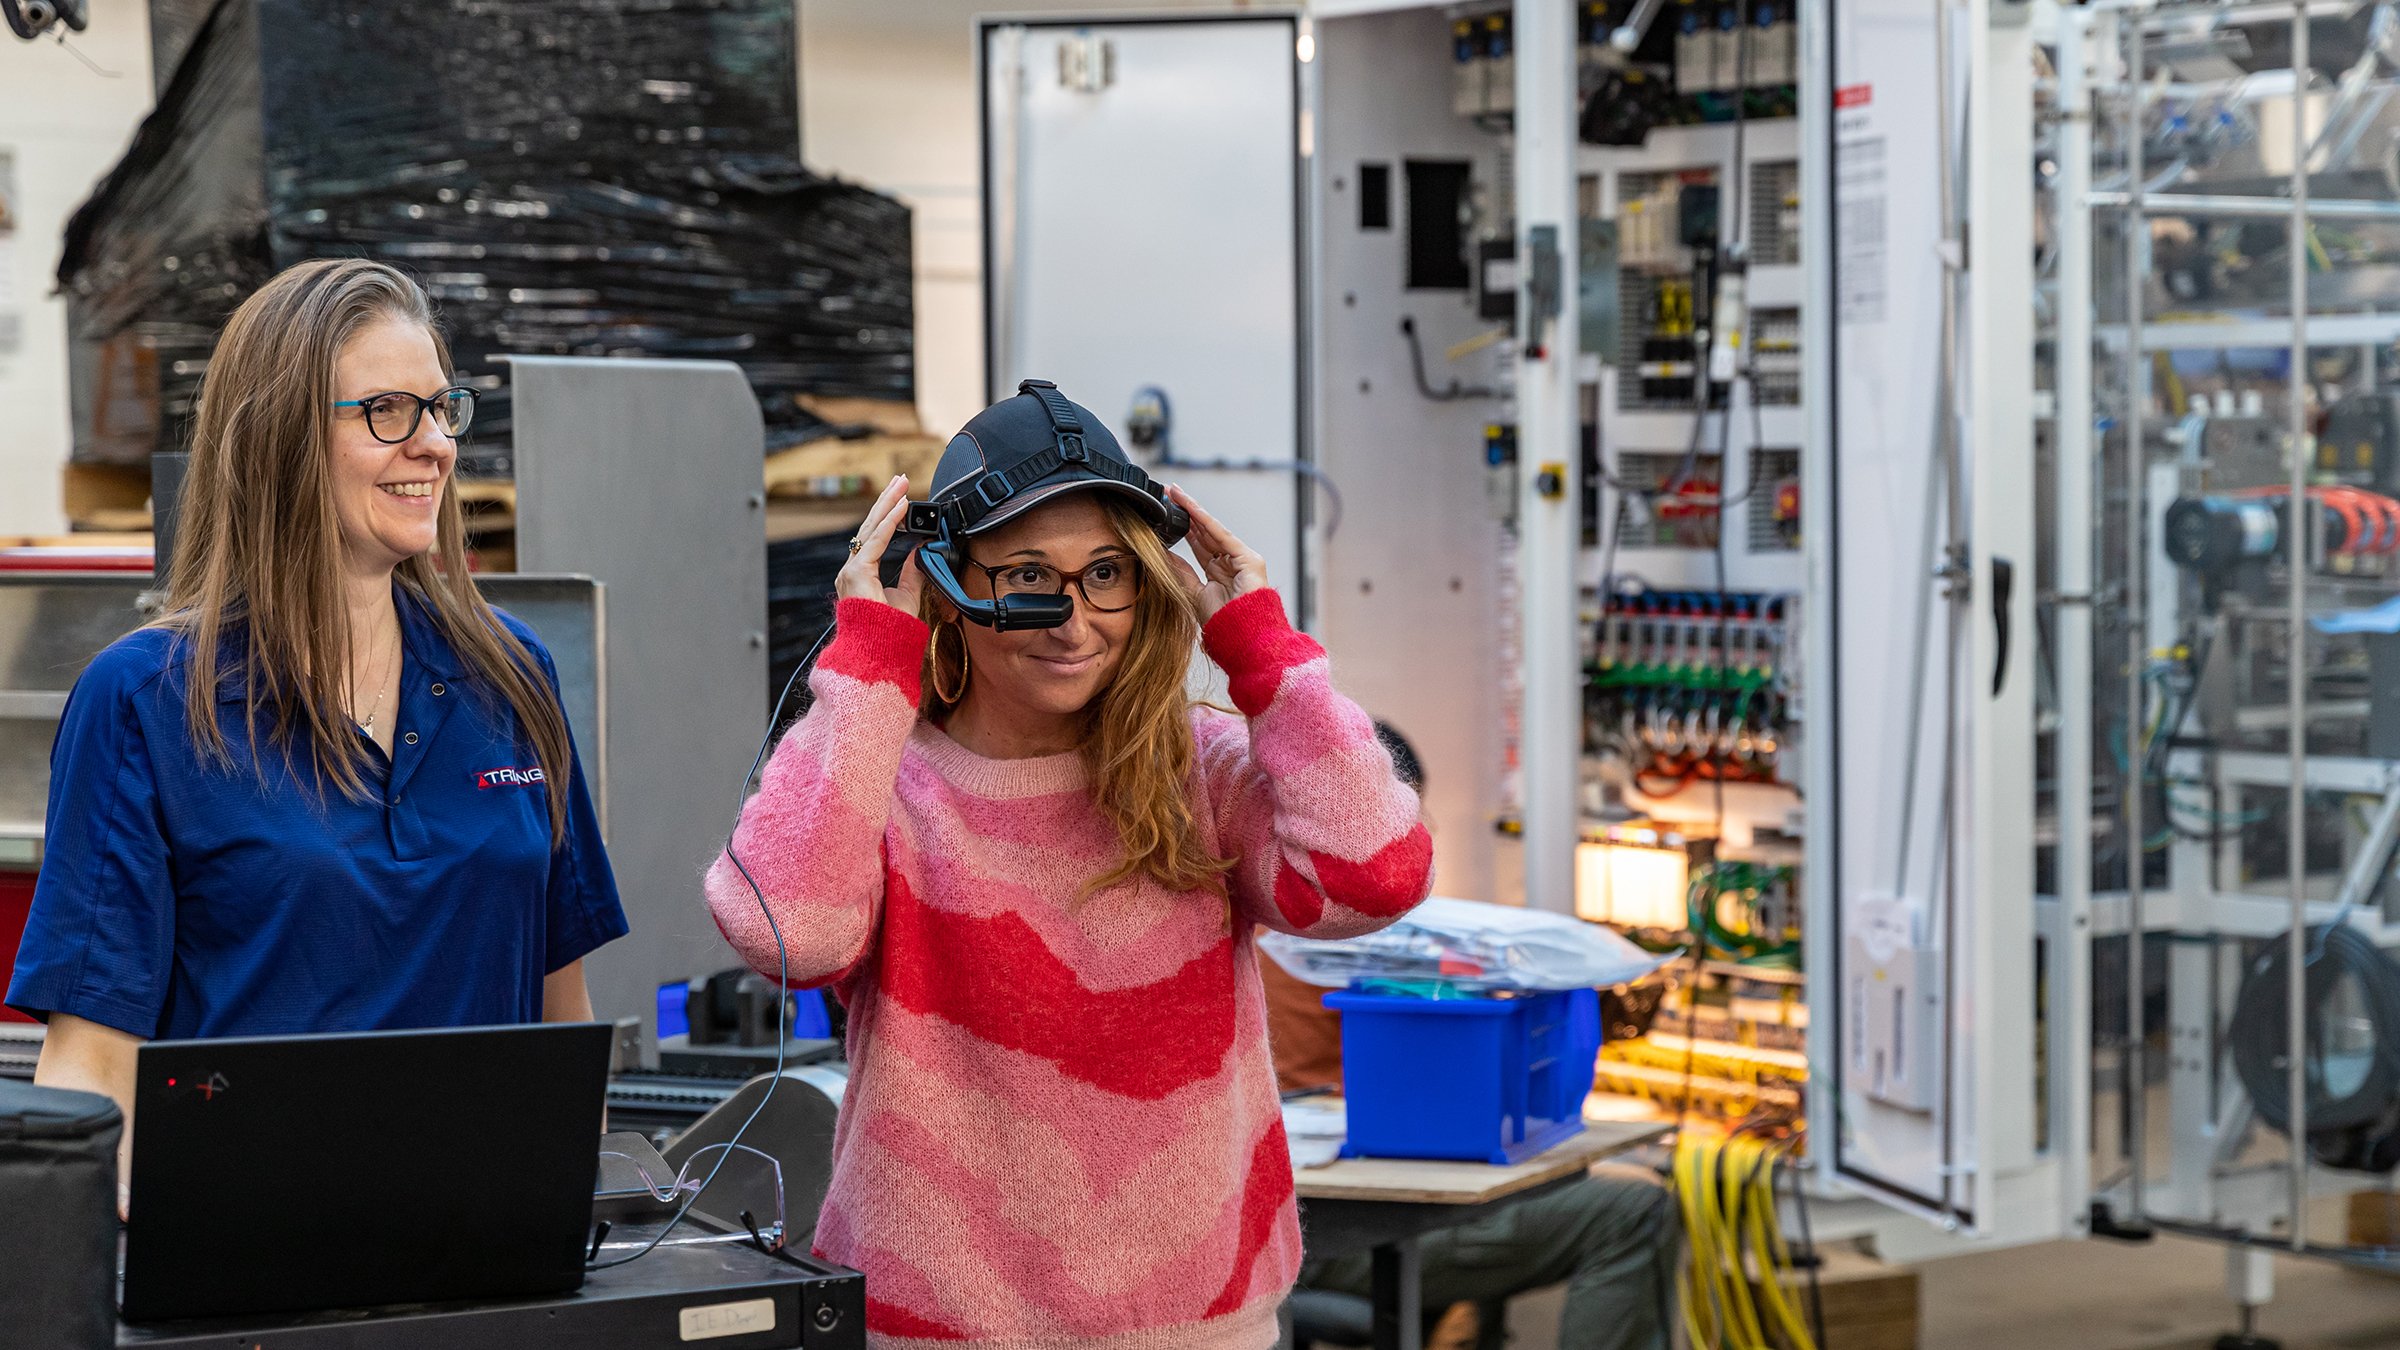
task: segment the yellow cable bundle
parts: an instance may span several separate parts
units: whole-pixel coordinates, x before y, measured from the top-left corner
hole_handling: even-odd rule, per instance
[[[1774,1181],[1778,1164],[1797,1142],[1797,1135],[1774,1139],[1746,1132],[1714,1137],[1687,1128],[1677,1140],[1673,1174],[1689,1247],[1682,1292],[1687,1333],[1694,1350],[1817,1350],[1803,1306],[1785,1289],[1783,1276],[1795,1268],[1776,1213]]]

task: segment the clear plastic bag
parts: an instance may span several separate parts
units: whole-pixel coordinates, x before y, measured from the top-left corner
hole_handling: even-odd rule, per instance
[[[1677,953],[1655,954],[1642,949],[1611,929],[1562,914],[1435,896],[1384,929],[1360,937],[1332,940],[1306,939],[1280,933],[1264,934],[1260,945],[1285,969],[1302,980],[1324,987],[1345,987],[1355,980],[1441,980],[1470,989],[1532,991],[1605,988],[1635,981],[1674,960]]]

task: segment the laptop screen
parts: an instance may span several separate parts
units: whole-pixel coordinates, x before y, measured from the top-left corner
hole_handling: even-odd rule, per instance
[[[605,1023],[583,1023],[146,1043],[139,1049],[123,1311],[128,1322],[558,1293],[581,1286],[613,1032]]]

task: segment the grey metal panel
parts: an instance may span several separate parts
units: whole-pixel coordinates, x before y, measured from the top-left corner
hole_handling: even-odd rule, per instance
[[[151,489],[153,532],[153,576],[155,586],[165,588],[175,545],[181,494],[189,472],[190,453],[186,451],[160,451],[151,456]]]
[[[1481,450],[1484,423],[1503,414],[1495,400],[1424,401],[1416,392],[1398,323],[1411,316],[1431,360],[1484,327],[1464,294],[1402,291],[1407,245],[1403,230],[1359,230],[1356,197],[1361,162],[1400,165],[1411,159],[1476,161],[1478,177],[1508,176],[1491,137],[1424,92],[1448,87],[1449,23],[1439,9],[1419,9],[1323,21],[1318,28],[1318,148],[1326,205],[1318,216],[1324,296],[1316,328],[1318,369],[1343,373],[1325,392],[1319,462],[1342,488],[1345,521],[1324,547],[1319,636],[1328,648],[1339,687],[1412,741],[1424,768],[1439,894],[1487,901],[1515,897],[1518,847],[1491,828],[1502,808],[1505,696],[1500,681],[1502,528],[1487,500],[1489,474]],[[1438,365],[1436,379],[1485,384],[1484,366]]]
[[[49,757],[65,695],[94,655],[145,621],[136,605],[149,584],[146,575],[117,573],[0,573],[0,864],[37,862],[49,782]],[[607,751],[601,653],[605,644],[601,590],[589,577],[501,575],[476,577],[481,593],[531,626],[551,652],[559,671],[562,703],[597,794],[604,825]]]
[[[649,1040],[656,984],[722,967],[733,961],[700,897],[700,875],[723,843],[746,769],[766,726],[763,426],[755,398],[737,366],[719,362],[514,357],[518,561],[528,571],[588,573],[606,587],[611,636],[603,667],[608,696],[605,720],[611,761],[609,850],[633,932],[586,963],[596,1011],[604,1018],[640,1016]]]
[[[590,576],[518,574],[478,575],[475,584],[488,601],[528,624],[549,650],[558,673],[561,699],[604,833],[609,823],[605,664],[606,620],[605,589]]]
[[[144,573],[0,573],[0,689],[15,691],[67,691],[93,655],[142,622],[135,603],[150,581]]]
[[[142,621],[135,602],[150,582],[147,573],[27,573],[0,575],[0,862],[19,864],[37,861],[49,781],[49,756],[64,696],[93,656]]]

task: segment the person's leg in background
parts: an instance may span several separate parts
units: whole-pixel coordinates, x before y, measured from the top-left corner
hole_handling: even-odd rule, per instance
[[[1421,1240],[1423,1304],[1430,1319],[1460,1301],[1479,1306],[1479,1346],[1492,1350],[1505,1344],[1504,1302],[1516,1293],[1564,1282],[1569,1290],[1558,1342],[1560,1350],[1669,1350],[1670,1332],[1681,1236],[1674,1197],[1660,1177],[1642,1169],[1603,1165],[1582,1182],[1459,1227],[1427,1233]],[[1307,1287],[1367,1294],[1371,1288],[1370,1260],[1364,1254],[1305,1266],[1299,1282]]]

